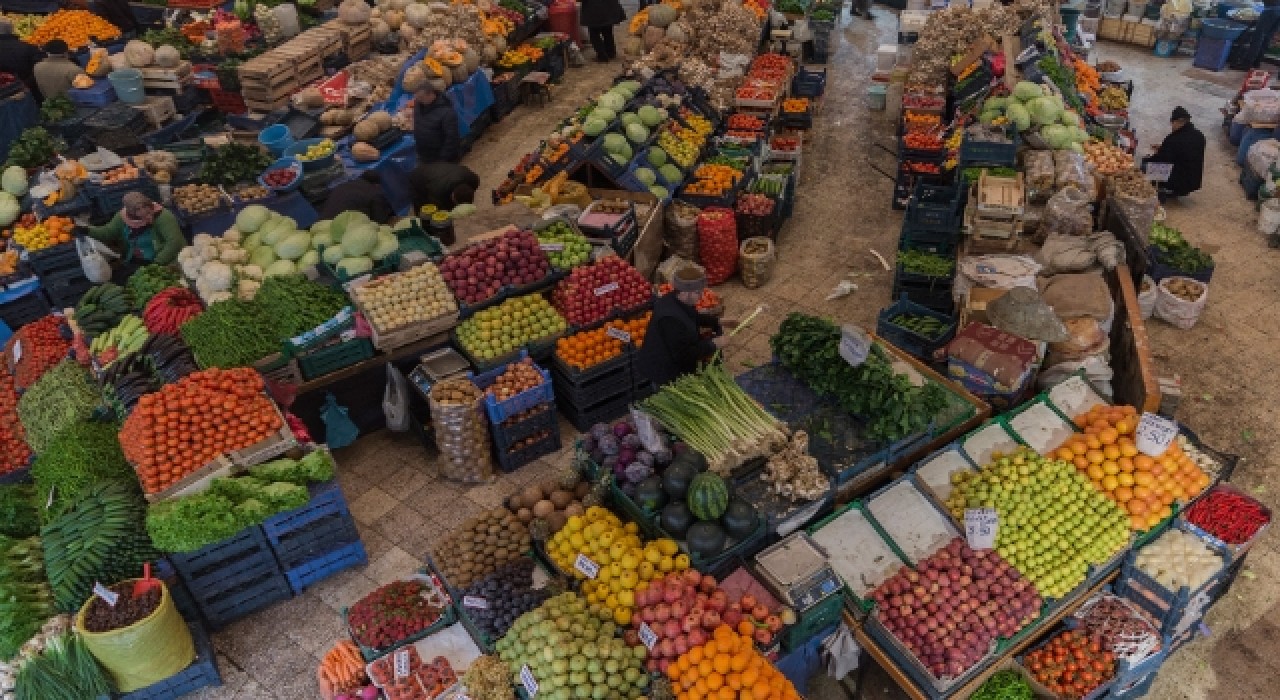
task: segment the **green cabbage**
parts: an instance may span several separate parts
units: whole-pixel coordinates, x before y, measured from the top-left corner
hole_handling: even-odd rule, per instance
[[[330,265],[336,265],[345,257],[341,247],[337,245],[324,249],[321,257],[324,262]]]
[[[20,197],[26,194],[28,190],[28,180],[26,172],[22,167],[15,165],[5,169],[2,176],[0,176],[0,186],[6,192],[16,197]]]
[[[1021,81],[1015,85],[1012,95],[1020,101],[1025,102],[1044,95],[1043,89],[1037,84],[1026,81]]]
[[[277,260],[264,269],[264,277],[282,276],[294,274],[298,271],[294,262],[289,260]]]
[[[625,105],[627,98],[620,94],[613,92],[605,92],[597,101],[597,106],[613,110],[615,112],[620,111]]]
[[[399,247],[399,240],[393,233],[387,232],[379,232],[377,239],[377,243],[371,253],[372,260],[380,261],[397,251]]]
[[[619,119],[623,125],[628,126],[632,124],[641,124],[641,119],[635,112],[624,112],[619,117]]]
[[[1068,128],[1058,124],[1050,124],[1052,125],[1043,126],[1040,131],[1041,137],[1054,149],[1066,149],[1071,142],[1071,133]]]
[[[341,240],[341,246],[346,256],[351,257],[365,256],[372,251],[377,244],[377,237],[379,230],[378,225],[367,220],[363,223],[348,224]]]
[[[251,253],[262,245],[262,235],[259,233],[253,233],[244,238],[241,243],[241,247],[249,253]]]
[[[340,241],[345,234],[346,229],[353,224],[366,223],[371,223],[366,215],[358,211],[348,211],[340,214],[331,221],[330,228],[330,236],[336,242]]]
[[[1029,129],[1031,125],[1031,116],[1027,109],[1020,103],[1010,103],[1006,109],[1006,115],[1019,131],[1025,131]]]
[[[1050,98],[1046,97],[1040,97],[1025,103],[1033,123],[1037,125],[1045,125],[1056,124],[1061,112],[1061,107]]]
[[[236,217],[234,226],[244,234],[252,234],[258,232],[271,216],[272,212],[262,205],[249,205],[242,210]]]
[[[1009,102],[1011,98],[1005,97],[992,97],[985,100],[982,107],[983,111],[1002,110]]]
[[[279,258],[292,261],[299,259],[302,255],[308,251],[311,245],[311,237],[308,233],[298,232],[287,237],[275,245],[274,250]]]
[[[250,253],[249,263],[257,266],[265,270],[269,266],[276,261],[276,256],[272,247],[267,245],[261,245]]]
[[[0,191],[0,226],[7,226],[13,223],[19,216],[21,212],[21,206],[18,200],[14,195],[7,191]]]

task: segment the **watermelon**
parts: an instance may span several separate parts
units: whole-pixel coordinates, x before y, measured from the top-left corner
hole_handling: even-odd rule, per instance
[[[728,506],[729,498],[727,485],[721,477],[711,472],[703,472],[694,477],[689,487],[687,495],[687,505],[694,516],[700,520],[711,521],[719,519],[725,512]]]

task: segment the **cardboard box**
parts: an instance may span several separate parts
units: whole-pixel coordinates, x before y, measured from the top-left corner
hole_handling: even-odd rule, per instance
[[[665,204],[650,193],[594,188],[589,188],[588,192],[595,199],[609,198],[630,200],[635,203],[637,224],[640,228],[640,234],[627,259],[647,279],[652,279],[655,270],[662,258],[663,248]]]
[[[990,323],[986,311],[990,303],[1004,295],[1007,290],[993,288],[973,287],[967,293],[962,311],[961,325],[971,322]]]

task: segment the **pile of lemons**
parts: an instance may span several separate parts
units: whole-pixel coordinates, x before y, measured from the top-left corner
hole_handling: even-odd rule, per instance
[[[570,517],[565,526],[547,541],[547,553],[560,569],[584,580],[582,591],[588,602],[600,615],[620,625],[630,624],[635,603],[635,592],[646,589],[650,581],[672,571],[682,571],[690,567],[689,556],[680,552],[676,542],[667,537],[642,543],[636,523],[624,523],[615,515],[603,507],[593,506],[583,514]],[[590,561],[580,561],[579,555]]]

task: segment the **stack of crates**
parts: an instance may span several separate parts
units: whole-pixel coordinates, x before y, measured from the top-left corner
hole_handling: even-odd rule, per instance
[[[635,396],[635,382],[632,369],[634,353],[628,346],[620,355],[583,370],[567,365],[558,355],[554,359],[553,373],[556,401],[568,420],[580,431],[585,431],[596,423],[610,421],[624,414]]]
[[[494,457],[500,469],[509,474],[541,457],[558,451],[561,446],[560,430],[554,402],[555,395],[551,373],[535,364],[533,366],[543,379],[541,383],[513,397],[500,399],[486,392],[485,409],[490,422]],[[507,371],[507,364],[472,377],[473,383],[482,390],[488,388],[500,376]],[[524,362],[529,356],[523,349],[515,362]]]
[[[42,291],[39,280],[33,277],[26,277],[0,287],[0,323],[11,331],[15,331],[22,327],[43,317],[49,313],[50,307]]]
[[[28,262],[33,270],[39,277],[46,296],[53,308],[60,309],[74,306],[88,289],[93,286],[84,274],[74,241],[53,246],[28,254]]]
[[[262,528],[278,563],[293,593],[299,595],[308,587],[346,569],[366,564],[368,560],[355,523],[341,490],[335,480],[319,484],[312,484],[309,489],[311,497],[307,504],[294,510],[272,516],[263,523]]]
[[[224,541],[209,545],[195,552],[171,554],[169,558],[188,590],[194,603],[211,628],[216,630],[271,604],[292,597],[290,586],[261,527],[253,526]]]

